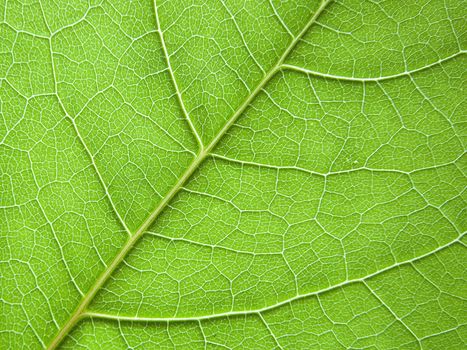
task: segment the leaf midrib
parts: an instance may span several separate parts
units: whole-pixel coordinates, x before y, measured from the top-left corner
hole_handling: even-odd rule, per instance
[[[185,114],[191,129],[200,145],[200,150],[196,156],[174,186],[165,196],[147,218],[136,231],[127,241],[112,261],[96,280],[81,300],[77,307],[68,320],[51,341],[47,349],[50,350],[56,349],[65,337],[82,318],[86,317],[85,310],[102,286],[106,283],[109,278],[133,247],[181,188],[210,153],[225,134],[263,88],[282,67],[284,61],[304,35],[317,19],[326,7],[333,0],[323,0],[318,8],[312,15],[298,35],[294,37],[279,59],[269,71],[264,76],[253,91],[247,97],[227,121],[217,134],[207,146],[203,146],[200,142],[200,139],[187,113],[170,65],[161,29],[158,21],[158,31],[169,68],[180,106]],[[156,0],[154,0],[154,5],[155,15],[157,19],[157,9]]]

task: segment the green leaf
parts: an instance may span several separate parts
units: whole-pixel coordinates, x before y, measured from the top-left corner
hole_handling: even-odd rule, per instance
[[[466,216],[467,123],[465,49],[467,42],[466,2],[461,0],[429,1],[289,0],[174,0],[140,1],[13,0],[0,2],[0,216],[0,349],[175,349],[459,349],[467,347]]]

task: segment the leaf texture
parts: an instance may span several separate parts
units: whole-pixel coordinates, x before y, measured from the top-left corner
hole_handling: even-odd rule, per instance
[[[408,349],[463,349],[467,343],[466,220],[466,151],[465,47],[467,43],[465,0],[425,1],[280,0],[34,1],[1,1],[0,49],[0,349]]]

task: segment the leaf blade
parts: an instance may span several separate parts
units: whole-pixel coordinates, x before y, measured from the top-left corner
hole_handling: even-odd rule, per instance
[[[176,347],[240,346],[274,348],[301,347],[316,343],[335,347],[381,347],[462,346],[465,321],[448,304],[463,308],[465,297],[456,296],[463,278],[443,251],[462,257],[465,201],[465,140],[461,98],[464,62],[462,9],[458,2],[409,4],[407,11],[391,8],[391,4],[358,4],[294,2],[294,6],[273,1],[238,3],[230,1],[198,8],[195,4],[175,13],[176,2],[162,3],[161,19],[143,2],[134,10],[128,3],[102,4],[74,8],[66,15],[47,6],[35,4],[21,10],[10,3],[5,11],[10,24],[2,26],[12,58],[5,62],[11,66],[0,83],[3,117],[2,166],[7,180],[1,197],[5,198],[5,247],[16,247],[2,255],[6,285],[27,296],[19,303],[12,293],[2,293],[2,306],[9,311],[22,306],[25,317],[7,319],[13,330],[27,324],[25,342],[43,347],[74,305],[80,305],[51,345],[55,347],[82,317],[64,346],[77,346],[76,338],[95,346],[104,342],[125,348],[154,342]],[[31,260],[25,254],[36,250],[36,239],[52,238],[59,244],[53,254],[64,269],[57,272],[77,295],[55,299],[52,303],[68,302],[56,320],[52,310],[55,304],[34,310],[36,301],[53,292],[54,284],[45,292],[22,279]],[[30,206],[29,196],[17,188],[26,173],[31,173],[28,184],[39,181],[36,199],[45,222],[29,226],[17,206]],[[218,44],[212,57],[225,57],[225,65],[206,65],[207,55],[197,67],[195,55],[208,52],[178,41],[198,37],[183,34],[186,30]],[[293,296],[306,296],[300,322],[317,328],[317,339],[295,325],[285,307],[300,301]],[[33,249],[22,254],[11,240],[36,231]],[[122,236],[94,235],[97,220],[111,223]],[[431,304],[405,302],[420,288]],[[398,277],[393,270],[405,275],[398,290],[390,290],[390,282]],[[191,10],[214,21],[200,27],[197,16],[186,17]],[[31,22],[16,21],[32,8],[39,10]],[[1,336],[19,346],[18,329]],[[288,322],[297,329],[296,337],[285,333],[281,324]],[[332,304],[351,307],[352,313],[333,313]],[[24,131],[36,122],[41,127],[27,139]],[[38,263],[28,272],[36,278],[45,264]],[[443,291],[438,299],[425,274]],[[188,318],[186,324],[170,325],[173,317]],[[221,79],[196,89],[197,80]],[[322,312],[323,319],[306,319],[310,312]],[[132,321],[132,316],[151,322],[143,327]],[[417,36],[409,32],[414,27],[428,28]],[[56,134],[67,136],[72,143],[60,143]],[[33,161],[25,156],[24,147],[32,149]],[[123,244],[125,229],[135,234]],[[430,315],[426,319],[416,316],[420,309]],[[325,50],[339,54],[322,59]],[[45,153],[49,162],[37,165]],[[197,147],[204,142],[208,145],[197,154]],[[404,335],[391,341],[393,331]],[[396,22],[398,37],[390,31]],[[297,15],[314,11],[311,18]],[[232,325],[239,334],[229,336]],[[380,19],[389,25],[375,27]],[[436,275],[448,266],[444,277]],[[171,23],[167,11],[177,18]],[[355,286],[340,285],[355,280]],[[456,280],[445,278],[454,272]],[[394,305],[395,294],[402,300]],[[227,37],[218,28],[226,28]]]

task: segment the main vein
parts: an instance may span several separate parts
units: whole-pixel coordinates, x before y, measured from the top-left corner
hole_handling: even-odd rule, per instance
[[[200,151],[172,188],[137,230],[127,241],[112,261],[96,280],[82,299],[68,320],[52,340],[48,348],[49,350],[56,349],[61,342],[77,323],[80,319],[86,316],[85,311],[97,293],[109,278],[136,243],[155,220],[194,172],[210,153],[225,134],[252,101],[281,67],[284,61],[297,44],[327,6],[333,0],[324,0],[316,11],[311,17],[298,35],[290,43],[276,63],[264,76],[252,92],[242,103],[227,121],[210,143],[206,146],[202,147]],[[184,107],[180,95],[179,100],[183,109]],[[159,23],[157,16],[156,12],[157,23]],[[168,59],[167,55],[167,63],[169,64]]]

